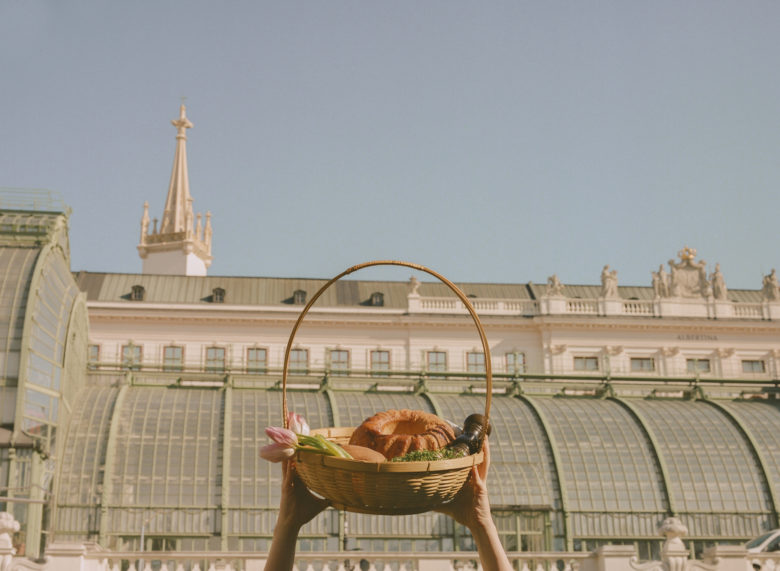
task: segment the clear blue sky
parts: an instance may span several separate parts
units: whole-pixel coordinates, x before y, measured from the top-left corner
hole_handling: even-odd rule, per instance
[[[188,142],[190,184],[196,212],[212,211],[214,232],[212,275],[331,277],[350,265],[378,257],[424,263],[456,281],[542,282],[555,271],[564,283],[597,283],[604,263],[618,270],[621,285],[650,285],[650,273],[688,244],[711,265],[719,261],[729,287],[759,289],[762,275],[780,264],[780,74],[780,3],[765,1],[466,2],[456,1],[321,2],[89,1],[59,2],[0,0],[0,186],[54,189],[72,209],[71,249],[73,270],[139,272],[138,241],[143,201],[149,200],[152,217],[161,215],[175,147],[174,119],[183,95],[193,124]],[[393,268],[380,276],[405,280],[409,272]]]

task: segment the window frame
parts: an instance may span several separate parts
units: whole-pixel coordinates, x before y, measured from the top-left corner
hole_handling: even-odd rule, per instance
[[[329,373],[335,376],[350,376],[350,366],[351,358],[349,350],[339,348],[328,350],[328,369]],[[343,354],[346,358],[343,367],[335,368],[333,357],[334,353]],[[338,363],[342,363],[340,359]]]
[[[163,346],[163,360],[162,367],[163,371],[179,372],[184,370],[184,346],[171,344]],[[175,361],[168,362],[168,349],[179,349],[179,360],[177,364]]]
[[[447,367],[448,356],[446,351],[438,350],[431,350],[426,352],[426,372],[436,372],[438,373],[447,372],[448,368]],[[442,357],[442,362],[432,362],[432,356],[438,356]]]
[[[309,374],[309,349],[297,347],[290,350],[288,366],[288,372],[292,374],[305,375]],[[296,367],[303,361],[303,368]],[[303,360],[297,358],[301,355],[305,356]]]
[[[130,342],[121,346],[121,365],[124,370],[140,370],[143,363],[143,346]],[[135,355],[130,358],[126,357],[128,350],[134,350]]]
[[[370,373],[372,377],[383,377],[388,376],[391,369],[391,358],[390,351],[385,349],[371,349],[369,356]],[[380,355],[385,356],[381,359],[375,359]]]
[[[227,370],[227,351],[225,346],[216,345],[213,345],[205,347],[204,358],[204,368],[205,372],[214,373],[225,373]],[[218,360],[210,357],[209,354],[212,351],[221,351],[222,357],[221,362],[221,366],[210,364],[211,363],[218,363]]]
[[[573,355],[572,365],[574,372],[601,372],[601,358],[597,355]],[[595,363],[595,368],[588,365],[590,363]],[[580,363],[584,365],[581,367],[577,365]]]
[[[251,374],[263,374],[268,372],[268,349],[265,347],[246,347],[246,373]],[[257,363],[261,362],[260,360],[251,358],[251,351],[261,351],[265,354],[265,358],[262,361],[265,365],[258,367],[253,366],[253,363]]]
[[[629,358],[629,369],[631,373],[655,373],[657,370],[656,366],[656,361],[655,357],[651,356],[633,356]],[[635,364],[641,363],[645,363],[650,362],[650,368],[646,368],[643,366],[638,367],[640,368],[635,368]]]

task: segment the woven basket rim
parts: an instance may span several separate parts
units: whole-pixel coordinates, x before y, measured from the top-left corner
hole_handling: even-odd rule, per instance
[[[320,464],[331,468],[354,472],[373,473],[423,473],[442,472],[476,466],[482,463],[484,456],[482,452],[459,458],[431,461],[393,462],[388,460],[384,462],[370,462],[324,455],[316,452],[311,452],[300,448],[295,454],[295,461],[307,464]]]

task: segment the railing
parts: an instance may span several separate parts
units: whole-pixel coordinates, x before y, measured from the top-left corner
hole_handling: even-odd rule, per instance
[[[734,312],[734,316],[739,318],[760,319],[764,317],[763,308],[763,303],[733,303]]]
[[[748,303],[702,299],[665,298],[652,300],[640,300],[616,298],[606,298],[588,299],[557,297],[549,298],[544,297],[540,300],[524,299],[503,299],[475,298],[470,301],[477,312],[483,315],[506,315],[530,317],[540,315],[594,315],[617,316],[680,317],[758,319],[780,318],[780,303],[771,302]],[[410,296],[408,307],[410,313],[425,312],[447,314],[466,314],[466,308],[459,299],[451,297],[430,297]]]
[[[566,309],[566,313],[585,314],[598,314],[599,310],[598,300],[573,299],[571,300],[567,300]]]
[[[79,554],[71,547],[65,557],[58,555],[57,546],[53,546],[47,563],[38,569],[54,571],[68,559],[82,559],[84,571],[273,571],[265,568],[266,554],[231,553],[153,553],[84,551]],[[482,569],[476,552],[419,553],[352,552],[297,554],[293,571],[462,571]],[[593,556],[589,553],[535,553],[509,552],[508,557],[516,571],[569,571],[582,570],[584,562]]]
[[[54,544],[47,548],[45,561],[35,562],[21,557],[13,558],[12,549],[0,547],[0,571],[19,569],[45,571],[58,571],[62,569],[78,569],[82,571],[278,571],[266,569],[266,554],[235,552],[165,552],[149,553],[105,551],[93,544]],[[743,546],[714,546],[706,549],[701,560],[690,560],[686,549],[666,552],[662,561],[639,562],[633,545],[605,545],[592,552],[552,552],[542,553],[512,552],[506,553],[515,571],[661,571],[672,569],[683,571],[721,571],[746,570],[775,571],[780,568],[780,553],[747,554]],[[417,553],[350,552],[322,552],[318,553],[298,553],[293,571],[465,571],[482,569],[476,552]]]
[[[654,316],[655,312],[655,304],[653,301],[639,300],[631,300],[627,301],[623,301],[623,313],[629,315],[641,315]]]
[[[537,300],[492,299],[488,298],[471,299],[472,304],[477,312],[485,314],[508,315],[539,315],[539,305]],[[421,297],[418,310],[425,312],[452,313],[467,313],[466,307],[459,299],[451,297]]]

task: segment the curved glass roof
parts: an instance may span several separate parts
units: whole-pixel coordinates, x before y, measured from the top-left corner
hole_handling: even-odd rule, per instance
[[[632,404],[641,415],[658,444],[660,454],[666,465],[672,505],[676,512],[685,519],[691,535],[714,536],[751,535],[760,531],[764,525],[770,525],[772,507],[769,501],[766,482],[746,439],[729,417],[717,407],[703,401],[649,400],[638,400]],[[745,404],[740,406],[757,406]]]
[[[780,469],[777,435],[780,424],[780,406],[763,402],[725,402],[537,396],[509,397],[495,396],[492,407],[490,500],[497,511],[549,512],[553,535],[559,538],[655,538],[658,521],[673,513],[684,519],[692,537],[747,536],[772,519],[772,498],[767,480],[777,479]],[[275,523],[281,476],[280,466],[259,459],[258,448],[268,442],[264,427],[281,424],[281,393],[278,389],[206,388],[137,385],[111,386],[84,389],[77,400],[60,466],[57,523],[58,533],[77,535],[90,529],[111,536],[135,536],[143,525],[148,533],[190,536],[270,537]],[[392,408],[436,409],[442,416],[460,424],[469,413],[484,411],[484,398],[476,395],[359,392],[345,390],[289,392],[289,408],[305,416],[312,428],[331,426],[336,418],[342,426],[354,426],[375,412]],[[346,524],[353,538],[451,537],[454,527],[449,519],[434,512],[418,516],[392,517],[346,514]],[[343,522],[335,511],[327,510],[304,529],[303,536],[337,538]],[[98,522],[101,497],[108,518]],[[764,465],[759,467],[752,442],[758,447]],[[750,439],[738,428],[735,418],[741,423]]]

